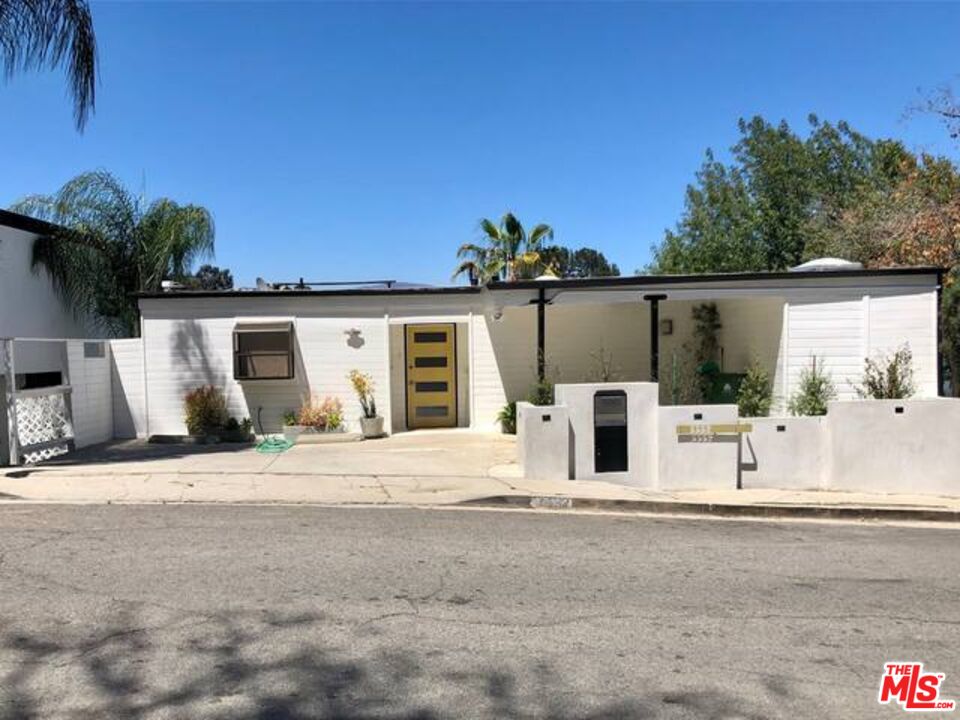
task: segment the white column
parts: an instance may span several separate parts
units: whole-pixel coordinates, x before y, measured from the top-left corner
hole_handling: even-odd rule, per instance
[[[392,377],[390,343],[391,337],[389,318],[389,312],[384,312],[384,345],[385,391],[382,395],[384,400],[381,413],[384,418],[384,430],[387,435],[392,435],[392,388],[391,381]]]

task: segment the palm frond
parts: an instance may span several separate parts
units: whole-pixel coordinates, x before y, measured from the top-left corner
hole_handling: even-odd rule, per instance
[[[488,249],[473,243],[464,243],[457,249],[457,257],[462,258],[468,256],[472,256],[477,257],[487,255]]]
[[[538,249],[544,240],[553,241],[553,229],[549,225],[541,223],[535,226],[530,232],[527,240],[526,247],[530,249]]]
[[[3,0],[0,4],[0,51],[5,75],[8,79],[16,72],[66,67],[70,92],[74,102],[74,118],[77,129],[82,131],[94,110],[97,73],[97,49],[91,13],[87,0]]]
[[[142,263],[141,290],[157,290],[163,280],[169,278],[182,280],[197,261],[213,257],[215,232],[212,215],[204,208],[193,205],[181,206],[169,199],[161,199],[152,203],[139,223],[138,234]]]
[[[479,223],[480,228],[489,239],[496,242],[500,240],[500,234],[501,236],[500,228],[492,221],[486,218],[482,218]]]

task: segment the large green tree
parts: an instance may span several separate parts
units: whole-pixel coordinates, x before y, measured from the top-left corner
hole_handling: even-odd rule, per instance
[[[674,230],[668,230],[662,243],[653,249],[654,259],[650,269],[656,272],[710,272],[764,270],[784,270],[809,258],[816,247],[835,236],[837,224],[851,208],[860,207],[869,197],[888,197],[909,172],[907,163],[913,156],[899,142],[871,140],[841,122],[835,125],[810,116],[807,137],[801,137],[784,122],[775,125],[759,117],[739,121],[740,140],[731,148],[731,162],[720,162],[709,149],[693,184],[687,187],[684,213]]]
[[[551,272],[560,278],[581,278],[619,276],[620,272],[617,264],[609,262],[602,252],[592,248],[584,247],[575,250],[566,247],[553,245],[542,248],[539,252],[541,265],[544,272]]]
[[[209,211],[199,205],[181,205],[165,197],[148,203],[130,193],[113,175],[101,171],[82,174],[67,182],[53,195],[28,196],[12,206],[12,210],[50,222],[62,229],[34,241],[32,256],[34,271],[45,270],[63,299],[78,315],[99,320],[107,329],[130,335],[138,333],[137,292],[159,290],[164,279],[185,280],[196,261],[212,256],[214,251],[214,221]]]
[[[547,224],[538,224],[528,232],[513,213],[507,212],[498,223],[486,218],[479,222],[482,239],[480,243],[467,243],[460,246],[456,255],[461,261],[452,273],[454,278],[466,274],[472,282],[485,283],[495,279],[510,281],[534,277],[541,267],[540,252],[544,242],[553,239],[553,229]]]
[[[729,163],[719,162],[710,150],[687,193],[684,212],[675,229],[667,231],[662,242],[653,249],[654,260],[648,270],[664,273],[696,273],[786,269],[813,257],[832,256],[858,261],[869,267],[905,265],[933,265],[950,270],[942,311],[943,347],[953,378],[960,378],[960,330],[958,293],[949,287],[960,270],[960,172],[950,159],[913,153],[897,140],[867,138],[844,123],[824,123],[812,115],[806,136],[799,135],[783,122],[776,126],[759,117],[739,123],[740,138],[731,150]],[[954,393],[960,393],[960,382],[953,382]]]
[[[87,0],[0,0],[0,56],[7,79],[16,72],[66,67],[70,94],[73,100],[75,122],[78,130],[82,130],[94,109],[97,68],[97,52],[91,12]]]

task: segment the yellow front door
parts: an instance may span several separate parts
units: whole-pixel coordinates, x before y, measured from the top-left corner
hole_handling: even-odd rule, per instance
[[[432,324],[428,325],[406,325],[407,426],[411,429],[422,428],[455,427],[457,423],[456,398],[456,373],[455,324]]]

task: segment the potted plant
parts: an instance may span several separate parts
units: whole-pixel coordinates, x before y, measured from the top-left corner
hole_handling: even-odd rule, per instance
[[[302,434],[310,434],[342,432],[342,420],[343,416],[342,405],[339,399],[327,396],[320,402],[314,396],[305,400],[298,411],[289,411],[284,414],[283,419],[284,427],[283,432],[286,439],[294,443]]]
[[[362,373],[358,370],[352,370],[348,377],[359,400],[362,410],[362,416],[360,420],[362,434],[365,439],[383,436],[384,419],[377,414],[374,392],[374,383],[372,377],[368,374]]]

